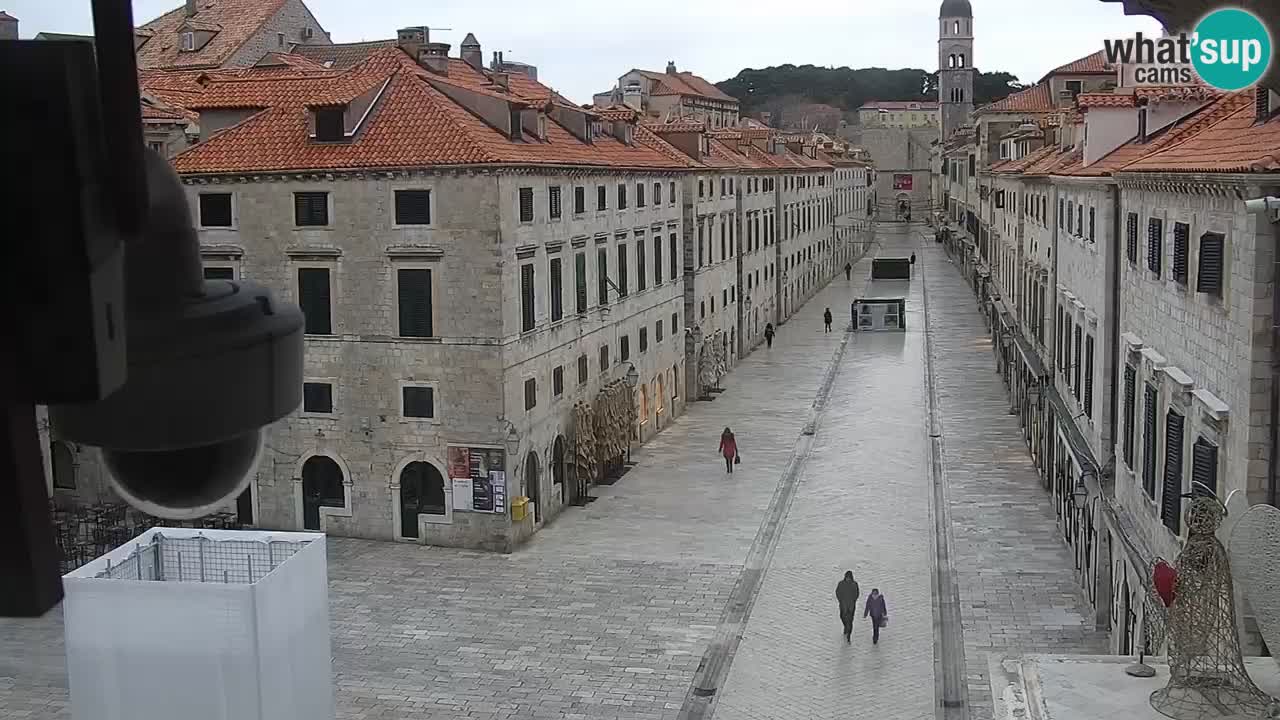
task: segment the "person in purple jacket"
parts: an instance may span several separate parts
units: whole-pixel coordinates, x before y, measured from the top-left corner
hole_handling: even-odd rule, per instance
[[[887,609],[885,599],[878,589],[873,588],[867,599],[865,604],[864,617],[870,617],[873,624],[873,644],[878,644],[880,629],[887,624]]]

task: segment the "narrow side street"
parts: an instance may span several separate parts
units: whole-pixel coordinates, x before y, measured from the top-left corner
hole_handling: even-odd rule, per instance
[[[1072,556],[1058,528],[1053,506],[1030,459],[1017,416],[1008,413],[1010,400],[996,367],[990,336],[985,327],[973,293],[942,248],[928,239],[922,256],[929,285],[929,319],[939,411],[944,433],[943,468],[949,492],[956,578],[959,586],[971,720],[989,720],[991,713],[988,655],[1023,651],[1090,654],[1106,652],[1106,632],[1093,629],[1092,612],[1075,580]]]

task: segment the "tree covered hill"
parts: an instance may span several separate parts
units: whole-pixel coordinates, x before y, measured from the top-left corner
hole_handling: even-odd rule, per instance
[[[764,69],[744,69],[735,77],[716,84],[721,90],[739,99],[743,114],[765,111],[778,113],[801,104],[819,104],[832,106],[851,113],[867,101],[938,101],[937,74],[914,68],[891,70],[883,68],[836,68],[788,64]],[[975,102],[980,105],[998,100],[1022,88],[1014,75],[1004,72],[978,73],[975,90]]]

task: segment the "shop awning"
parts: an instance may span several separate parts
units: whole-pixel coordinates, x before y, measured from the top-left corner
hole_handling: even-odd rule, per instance
[[[1039,378],[1045,378],[1047,374],[1046,370],[1035,349],[1028,341],[1019,334],[1015,334],[1015,341],[1025,364],[1032,374]]]
[[[1101,472],[1101,467],[1084,437],[1075,423],[1074,415],[1068,408],[1055,388],[1047,385],[1042,391],[1042,396],[1048,403],[1053,413],[1058,419],[1057,425],[1058,431],[1063,437],[1077,465],[1083,469],[1091,469],[1096,475]]]

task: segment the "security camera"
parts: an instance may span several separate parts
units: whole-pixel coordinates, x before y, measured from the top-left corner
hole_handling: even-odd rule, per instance
[[[1280,198],[1271,196],[1264,197],[1246,200],[1245,205],[1246,211],[1250,213],[1268,213],[1275,214],[1280,213]]]
[[[267,288],[247,281],[204,280],[198,242],[181,182],[160,154],[147,150],[145,160],[148,202],[144,234],[127,244],[124,285],[127,376],[122,386],[96,403],[50,406],[51,421],[62,439],[101,448],[112,488],[132,505],[149,514],[170,519],[189,519],[215,512],[238,496],[251,480],[262,450],[261,429],[291,412],[302,401],[303,315],[297,306],[278,303]]]

